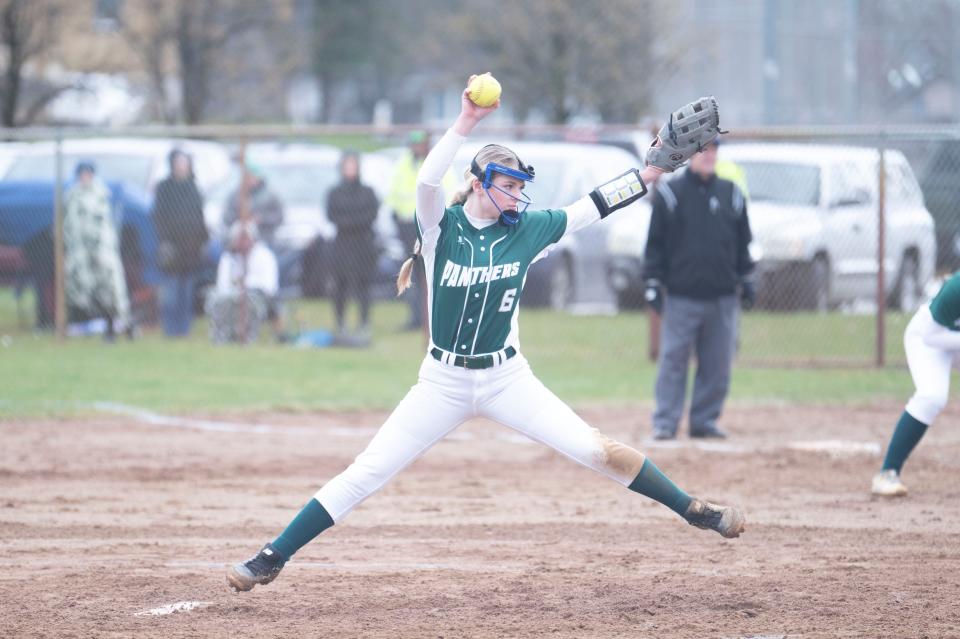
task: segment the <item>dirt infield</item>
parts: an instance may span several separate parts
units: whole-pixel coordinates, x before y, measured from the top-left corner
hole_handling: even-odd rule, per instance
[[[960,412],[945,413],[911,460],[905,478],[913,494],[896,502],[874,500],[866,490],[900,406],[854,408],[731,407],[724,421],[735,437],[709,450],[682,441],[676,446],[642,447],[665,471],[696,495],[744,506],[749,522],[745,536],[729,541],[686,525],[671,512],[492,422],[466,423],[341,523],[301,551],[274,584],[238,596],[226,589],[225,563],[245,559],[280,530],[323,481],[345,467],[385,417],[379,414],[213,416],[178,422],[139,413],[77,420],[18,421],[0,424],[0,637],[277,637],[643,636],[658,637],[960,637],[960,427]],[[605,433],[638,447],[649,406],[586,409],[580,413]]]

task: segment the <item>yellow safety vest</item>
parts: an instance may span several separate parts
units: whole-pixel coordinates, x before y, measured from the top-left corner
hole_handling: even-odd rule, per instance
[[[749,193],[745,171],[737,164],[729,160],[718,160],[715,167],[715,172],[718,177],[732,181],[740,188],[745,198],[749,200]]]
[[[407,152],[398,161],[394,171],[389,192],[386,198],[387,203],[401,221],[413,221],[416,205],[416,189],[417,177],[422,161],[416,161],[411,153]],[[446,197],[449,198],[458,187],[457,182],[452,172],[448,171],[444,176],[443,183]]]

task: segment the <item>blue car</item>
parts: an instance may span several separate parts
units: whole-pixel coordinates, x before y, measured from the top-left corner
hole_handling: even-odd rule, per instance
[[[49,181],[0,181],[0,247],[8,258],[0,262],[0,281],[13,283],[20,289],[28,282],[34,286],[36,293],[38,326],[43,328],[52,326],[54,265],[52,234],[54,203],[54,184]],[[119,224],[121,243],[121,253],[132,298],[137,295],[138,290],[151,289],[160,281],[160,272],[157,266],[157,239],[150,219],[151,197],[135,186],[118,182],[107,182]],[[69,190],[70,182],[64,185],[64,194]]]

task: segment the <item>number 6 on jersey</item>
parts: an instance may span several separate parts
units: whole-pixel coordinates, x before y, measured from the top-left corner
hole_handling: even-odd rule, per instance
[[[498,312],[511,312],[513,307],[518,288],[505,290],[500,307]]]

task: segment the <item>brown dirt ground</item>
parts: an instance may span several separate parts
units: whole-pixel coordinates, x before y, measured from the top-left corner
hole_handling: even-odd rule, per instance
[[[842,456],[791,449],[789,442],[836,439],[884,446],[901,406],[854,407],[732,406],[726,414],[730,450],[703,450],[682,439],[675,447],[645,446],[640,426],[648,422],[649,406],[584,408],[580,414],[607,434],[644,449],[672,477],[694,494],[745,508],[749,530],[734,541],[686,525],[669,511],[493,423],[478,421],[462,426],[337,526],[303,549],[273,584],[238,596],[225,587],[225,564],[247,558],[283,527],[322,482],[337,473],[358,453],[385,415],[375,413],[235,415],[218,418],[275,426],[264,433],[228,433],[149,424],[124,416],[2,423],[0,434],[0,637],[115,637],[358,636],[423,637],[598,637],[960,637],[960,505],[960,411],[944,414],[906,467],[911,496],[897,501],[876,500],[866,490],[880,456],[864,452]],[[135,614],[179,601],[206,602],[204,608],[162,616]]]

